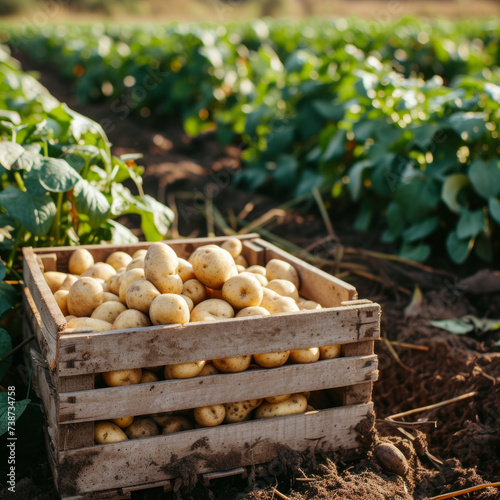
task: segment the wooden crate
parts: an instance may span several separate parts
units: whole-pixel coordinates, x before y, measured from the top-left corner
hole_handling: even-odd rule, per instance
[[[322,304],[325,309],[212,322],[160,326],[95,333],[71,333],[43,277],[42,270],[66,271],[68,259],[74,247],[24,249],[24,277],[25,335],[36,334],[39,351],[31,349],[36,390],[43,401],[47,423],[48,446],[56,484],[62,498],[98,498],[128,498],[133,490],[161,485],[167,487],[187,463],[198,474],[222,471],[270,461],[286,447],[293,450],[323,452],[338,450],[359,450],[359,436],[355,428],[362,420],[373,419],[372,382],[378,378],[377,359],[373,352],[373,341],[379,338],[380,306],[364,299],[359,301],[354,287],[313,267],[253,235],[242,236],[243,254],[250,264],[264,264],[274,257],[294,264],[299,274],[301,295]],[[93,435],[94,421],[192,408],[209,405],[319,389],[329,389],[336,406],[302,414],[205,428],[112,444],[95,445]],[[324,346],[342,343],[342,357],[309,364],[286,364],[282,367],[178,380],[169,380],[122,387],[95,388],[95,374],[112,370],[198,361],[224,357]],[[219,244],[227,238],[201,238],[167,242],[180,257],[186,258],[196,247],[209,243]],[[127,246],[85,246],[98,262],[117,249],[131,253],[140,248],[148,248],[148,242]]]

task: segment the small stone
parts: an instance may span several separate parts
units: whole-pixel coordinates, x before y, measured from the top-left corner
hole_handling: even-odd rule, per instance
[[[395,446],[389,443],[381,443],[375,449],[375,454],[382,467],[388,471],[400,475],[405,475],[408,470],[408,463],[403,453]]]

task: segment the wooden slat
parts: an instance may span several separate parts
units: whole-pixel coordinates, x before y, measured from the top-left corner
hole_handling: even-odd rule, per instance
[[[242,255],[245,257],[248,262],[249,266],[258,265],[265,266],[265,249],[261,246],[256,244],[251,241],[243,241]]]
[[[238,318],[216,322],[189,323],[184,325],[172,325],[85,334],[69,334],[60,336],[59,369],[61,375],[67,376],[88,373],[97,373],[120,369],[181,363],[250,354],[316,347],[375,339],[379,337],[380,306],[375,303],[357,306],[344,306],[336,308],[278,314],[270,316]]]
[[[220,374],[189,379],[164,381],[120,387],[114,387],[60,394],[60,422],[78,422],[141,415],[148,413],[189,409],[197,407],[261,398],[269,396],[351,385],[378,379],[377,357],[373,355],[319,361],[315,363],[288,365],[272,369],[258,369],[232,374]]]
[[[267,462],[278,456],[285,443],[288,449],[303,451],[309,449],[320,452],[357,448],[355,427],[360,421],[373,414],[373,404],[337,408],[304,414],[206,428],[106,445],[99,445],[92,448],[68,451],[61,454],[61,470],[75,472],[64,476],[62,483],[63,492],[67,495],[165,480],[179,476],[185,465],[189,464],[189,471],[194,474],[231,469],[235,467]]]
[[[341,302],[356,299],[357,295],[355,287],[295,257],[275,246],[261,239],[255,239],[254,244],[260,245],[266,249],[266,262],[274,258],[286,261],[293,265],[299,274],[300,282],[300,291],[301,295],[317,302],[326,307],[333,307],[340,306]]]
[[[47,253],[39,255],[38,257],[41,262],[41,272],[57,271],[57,254],[53,252],[49,253]]]
[[[344,404],[349,405],[361,403],[368,403],[372,397],[372,390],[373,382],[369,381],[364,383],[346,387],[344,393]],[[361,342],[350,344],[346,344],[342,346],[342,354],[347,357],[358,356],[372,355],[374,351],[374,341],[367,341],[365,342]]]

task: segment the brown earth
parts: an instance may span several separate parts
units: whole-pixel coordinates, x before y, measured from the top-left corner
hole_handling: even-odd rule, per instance
[[[235,477],[212,481],[209,486],[197,485],[193,490],[178,482],[173,493],[135,492],[133,498],[152,499],[319,499],[423,499],[485,483],[500,481],[500,352],[493,342],[500,337],[492,333],[457,335],[432,327],[427,320],[459,317],[469,313],[479,317],[500,317],[500,292],[481,293],[481,282],[473,295],[460,287],[459,280],[472,273],[473,268],[451,267],[444,259],[436,259],[429,264],[447,269],[421,268],[361,253],[360,249],[384,251],[391,250],[377,243],[378,233],[357,234],[351,228],[351,218],[343,207],[329,206],[333,225],[341,244],[333,244],[315,207],[309,204],[306,211],[287,210],[265,228],[305,249],[315,244],[314,255],[332,259],[337,257],[335,266],[326,267],[327,272],[340,271],[342,277],[357,287],[360,296],[380,303],[382,308],[382,335],[388,340],[378,344],[380,379],[375,385],[373,396],[377,418],[372,447],[364,459],[349,462],[337,454],[315,458],[294,453],[283,454],[275,462],[254,468],[247,479]],[[107,131],[116,155],[132,152],[143,152],[145,191],[171,206],[175,200],[179,215],[177,231],[181,235],[205,236],[208,224],[200,211],[205,209],[207,196],[228,221],[236,214],[250,222],[278,204],[272,198],[240,191],[230,184],[234,171],[240,167],[239,147],[221,147],[210,133],[193,140],[184,135],[179,124],[159,118],[145,120],[136,116],[120,120],[106,103],[81,105],[72,95],[70,86],[58,79],[52,71],[43,70],[40,81],[59,99],[98,122],[108,119]],[[376,444],[383,441],[393,443],[405,456],[410,469],[401,477],[382,468],[374,453]],[[41,458],[39,466],[45,472],[22,480],[26,488],[22,498],[53,498],[47,464]],[[474,394],[455,403],[408,416],[405,420],[418,423],[401,431],[383,419],[397,413],[427,406],[470,393]],[[480,499],[500,499],[500,489],[489,488],[456,498]],[[407,309],[416,284],[422,290],[423,300]],[[362,277],[349,271],[353,265],[362,265],[370,271]],[[27,61],[23,61],[27,69],[41,69]],[[408,344],[401,347],[388,341]],[[341,247],[345,256],[339,260]]]

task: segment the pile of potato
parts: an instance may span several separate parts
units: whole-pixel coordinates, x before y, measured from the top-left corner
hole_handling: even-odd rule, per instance
[[[319,309],[322,305],[299,296],[300,281],[296,269],[284,260],[272,259],[265,266],[249,265],[241,254],[242,242],[235,238],[230,238],[220,245],[207,245],[198,247],[187,260],[178,257],[172,248],[165,243],[154,243],[146,250],[138,250],[132,255],[119,251],[112,252],[104,262],[95,262],[91,253],[85,249],[75,249],[68,261],[68,273],[45,272],[44,276],[70,328],[75,332],[92,330],[97,332],[154,325],[183,324],[204,321],[218,321],[235,317],[264,316],[279,313],[291,313],[306,309]],[[339,357],[341,349],[339,345],[232,357],[165,366],[112,371],[101,374],[107,386],[118,386],[157,381],[163,375],[163,379],[180,379],[221,373],[232,373],[246,370],[254,364],[264,368],[278,367],[286,363],[307,363]],[[279,401],[273,398],[232,403],[194,409],[193,418],[198,426],[212,426],[248,418],[254,409],[255,419],[306,411],[307,403],[304,395],[294,393]],[[107,442],[159,433],[158,424],[166,433],[189,428],[186,415],[164,415],[152,418],[119,419],[113,423],[104,421],[96,425],[96,442]]]

